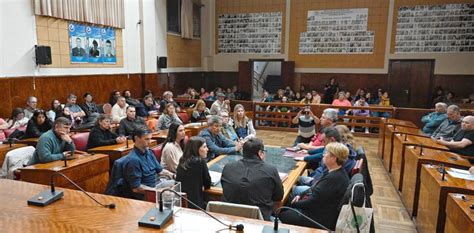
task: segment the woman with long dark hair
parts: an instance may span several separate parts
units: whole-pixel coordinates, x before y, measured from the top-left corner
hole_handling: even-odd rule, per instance
[[[166,140],[163,145],[161,160],[161,165],[162,163],[163,168],[175,174],[180,158],[182,157],[185,144],[184,142],[185,138],[185,129],[183,125],[175,122],[176,123],[171,123],[170,127],[168,130],[168,135]]]
[[[33,114],[33,116],[28,122],[27,127],[25,133],[22,138],[26,139],[27,138],[34,138],[39,137],[44,133],[52,128],[52,122],[46,117],[46,113],[42,110],[35,110]]]
[[[211,185],[211,179],[205,158],[207,157],[208,149],[205,138],[194,136],[196,137],[191,137],[186,146],[182,157],[179,162],[176,175],[176,181],[181,181],[181,190],[189,195],[187,198],[204,209],[206,204],[205,202],[203,189],[209,189]],[[194,206],[190,205],[190,208],[195,208]]]

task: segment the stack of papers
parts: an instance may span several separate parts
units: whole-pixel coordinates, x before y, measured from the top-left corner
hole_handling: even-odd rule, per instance
[[[211,184],[212,186],[216,186],[219,183],[221,179],[222,173],[213,171],[209,171],[209,173],[211,177]]]
[[[467,170],[458,169],[454,168],[450,168],[447,172],[449,175],[455,178],[463,179],[467,180],[474,181],[474,174],[469,173],[469,171]]]

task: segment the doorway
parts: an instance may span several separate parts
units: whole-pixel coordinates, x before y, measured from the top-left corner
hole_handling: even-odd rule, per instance
[[[430,108],[433,86],[434,60],[390,60],[389,65],[389,72],[388,76],[389,86],[389,93],[391,105],[398,107],[423,108]]]
[[[282,88],[283,82],[281,74],[282,61],[263,61],[257,60],[252,62],[252,100],[256,101],[260,100],[265,90],[271,94],[275,94],[278,89]]]

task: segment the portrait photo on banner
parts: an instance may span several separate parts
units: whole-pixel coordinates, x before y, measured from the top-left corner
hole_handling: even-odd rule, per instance
[[[68,27],[69,31],[70,55],[71,63],[91,63],[98,64],[102,63],[107,64],[116,64],[116,48],[115,29],[106,27],[89,26],[71,22]]]

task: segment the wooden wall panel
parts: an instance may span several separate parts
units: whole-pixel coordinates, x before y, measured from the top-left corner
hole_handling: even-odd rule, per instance
[[[116,74],[114,75],[95,75],[73,76],[59,76],[37,77],[36,78],[30,77],[4,78],[0,79],[0,86],[3,92],[0,102],[0,117],[8,117],[11,113],[12,108],[19,107],[25,107],[28,96],[35,95],[38,99],[39,108],[45,109],[49,109],[51,101],[58,98],[63,104],[65,102],[68,94],[73,93],[78,96],[78,102],[82,102],[82,97],[84,93],[89,92],[94,96],[96,103],[103,103],[108,102],[111,91],[116,90],[122,91],[126,89],[131,90],[133,96],[139,97],[142,93],[141,77],[137,74]]]
[[[201,67],[201,39],[183,39],[179,36],[172,34],[167,34],[168,63],[168,67]]]
[[[453,91],[456,99],[462,98],[466,98],[472,93],[474,93],[474,75],[435,75],[434,80],[434,87],[441,86],[446,91]]]
[[[341,90],[350,91],[353,95],[358,88],[363,88],[372,93],[372,94],[376,93],[379,88],[386,90],[388,87],[388,78],[387,74],[330,74],[308,73],[300,73],[295,75],[296,77],[295,83],[299,83],[305,86],[306,90],[314,89],[320,92],[324,93],[324,85],[329,82],[330,77],[336,77],[336,79],[339,84]],[[294,88],[295,90],[299,90],[299,86]]]
[[[296,62],[296,68],[384,68],[387,29],[388,19],[389,1],[373,1],[365,0],[351,1],[335,0],[331,1],[325,0],[318,1],[312,0],[307,0],[303,1],[291,1],[291,11],[289,47],[289,60]],[[353,8],[368,8],[369,12],[368,25],[367,30],[375,32],[374,45],[374,50],[373,54],[333,54],[299,55],[299,39],[300,33],[307,31],[307,12],[311,10],[340,9],[351,9]]]

